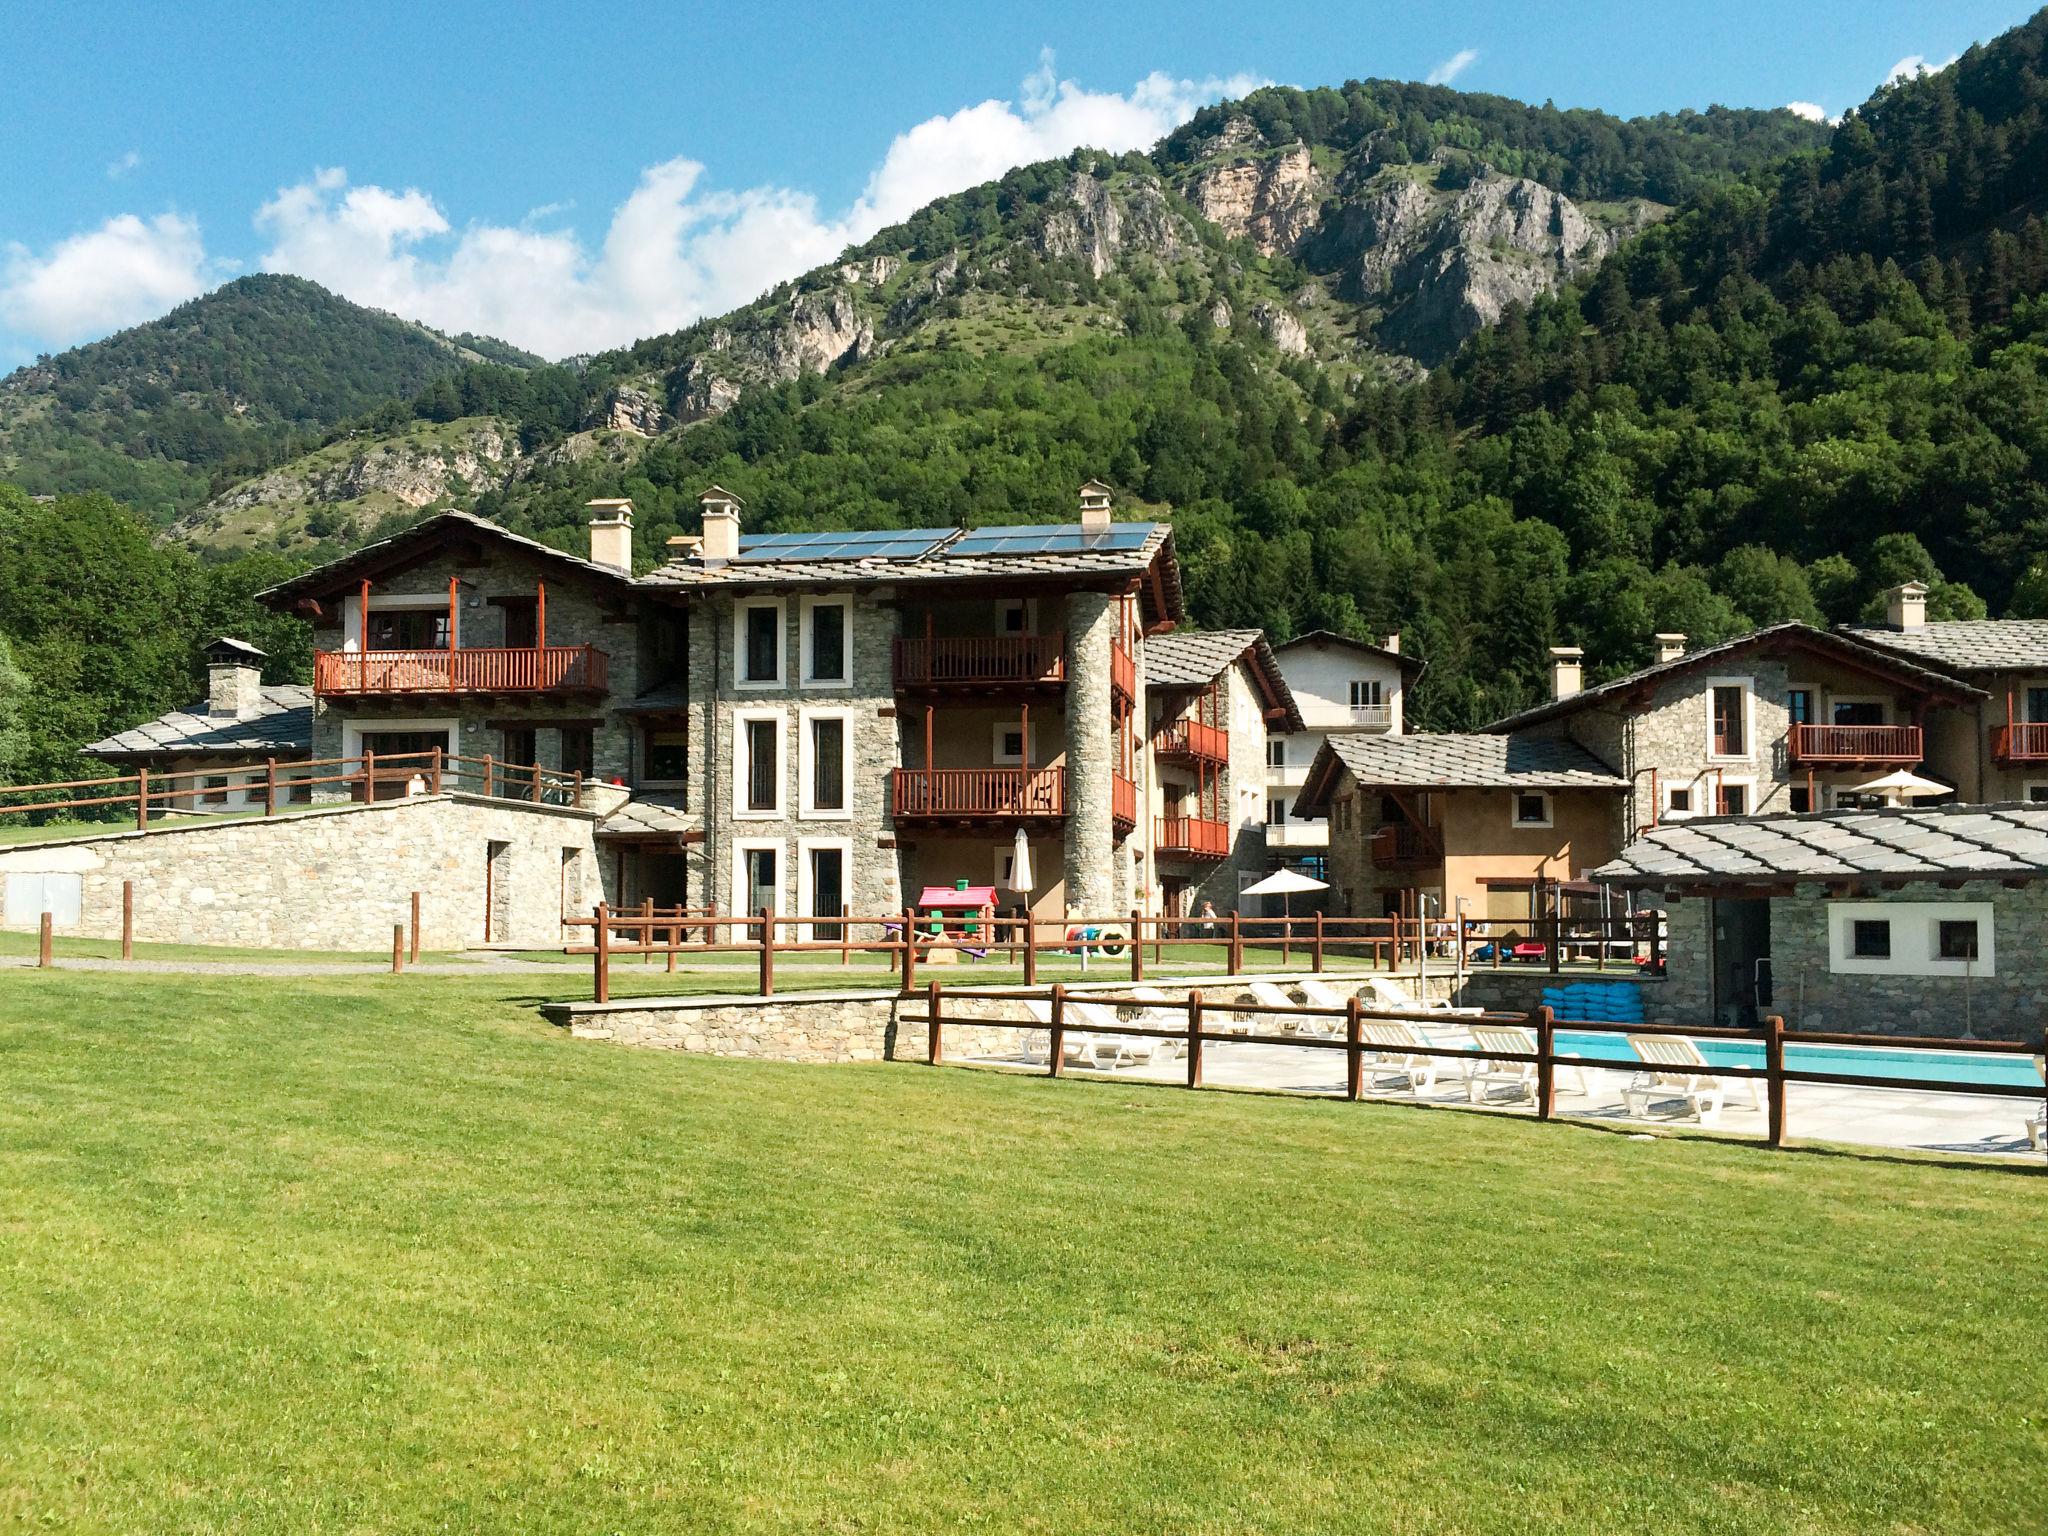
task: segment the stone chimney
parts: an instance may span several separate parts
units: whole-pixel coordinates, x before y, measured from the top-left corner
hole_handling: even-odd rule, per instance
[[[1653,637],[1656,644],[1656,661],[1661,664],[1676,661],[1684,656],[1688,637],[1684,633],[1674,632],[1658,632]]]
[[[1929,589],[1927,584],[1917,581],[1908,581],[1887,592],[1887,622],[1893,629],[1904,630],[1921,628],[1926,622],[1926,599]]]
[[[738,557],[742,504],[738,497],[714,484],[699,495],[703,530],[699,552],[704,565],[720,565]]]
[[[633,523],[632,504],[628,498],[590,500],[586,505],[589,512],[589,558],[591,563],[631,574],[633,563]]]
[[[1583,687],[1582,647],[1551,647],[1553,699],[1561,700],[1577,695]]]
[[[1113,490],[1100,481],[1090,480],[1081,486],[1079,493],[1080,525],[1084,532],[1099,532],[1108,528],[1112,520]]]
[[[223,636],[209,643],[204,649],[208,678],[207,714],[215,718],[247,720],[256,716],[261,706],[260,672],[265,653],[243,641]]]
[[[1393,632],[1386,636],[1383,645],[1383,649],[1394,654],[1400,654],[1401,648],[1401,636],[1399,632]]]

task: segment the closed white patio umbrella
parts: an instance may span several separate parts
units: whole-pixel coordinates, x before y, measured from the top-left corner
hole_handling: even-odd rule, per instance
[[[1034,887],[1034,878],[1031,862],[1029,841],[1025,830],[1020,827],[1016,832],[1013,846],[1012,863],[1007,882],[1007,888],[1028,896]]]

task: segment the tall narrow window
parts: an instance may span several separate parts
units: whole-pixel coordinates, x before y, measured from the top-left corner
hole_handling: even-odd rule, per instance
[[[1269,737],[1266,746],[1266,760],[1268,768],[1279,769],[1286,767],[1286,740],[1281,737]]]
[[[2033,723],[2048,723],[2048,688],[2040,687],[2028,687],[2025,692],[2024,711],[2026,721]]]
[[[773,683],[780,680],[781,611],[776,606],[760,605],[744,609],[742,681],[753,683]]]
[[[1269,797],[1266,806],[1266,824],[1270,826],[1281,826],[1285,824],[1287,816],[1287,800],[1283,797]]]
[[[1723,685],[1713,687],[1711,697],[1712,719],[1712,751],[1718,756],[1743,756],[1746,752],[1744,709],[1744,690],[1738,685]]]
[[[535,729],[529,727],[507,727],[501,732],[500,759],[503,764],[525,767],[532,767],[538,763]]]
[[[805,680],[816,683],[842,682],[847,679],[846,636],[847,609],[842,602],[820,602],[809,610],[808,663]]]
[[[846,810],[845,759],[845,720],[836,716],[825,716],[811,719],[811,809],[822,813]]]
[[[771,847],[746,848],[743,856],[746,890],[747,912],[757,912],[765,908],[773,912],[780,909],[779,857],[778,850]]]
[[[1814,695],[1811,689],[1793,689],[1788,692],[1788,712],[1791,723],[1797,725],[1814,724]]]
[[[811,916],[822,918],[839,918],[845,914],[845,856],[842,848],[821,848],[810,849]],[[839,924],[813,924],[813,940],[828,942],[840,938]]]
[[[746,807],[749,811],[770,812],[777,810],[777,750],[778,722],[771,719],[750,719],[743,722],[746,751]]]
[[[588,727],[565,727],[561,733],[561,769],[566,772],[580,772],[588,778],[595,774],[594,751],[594,732]]]

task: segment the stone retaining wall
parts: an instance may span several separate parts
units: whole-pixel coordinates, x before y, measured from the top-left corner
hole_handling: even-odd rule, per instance
[[[490,942],[549,948],[563,943],[563,911],[584,913],[600,899],[592,812],[446,794],[298,812],[270,819],[183,825],[0,848],[0,882],[8,927],[35,927],[35,891],[61,885],[76,893],[79,917],[57,931],[89,937],[120,937],[123,881],[135,882],[134,936],[138,941],[380,951],[390,944],[393,924],[409,921],[411,892],[422,894],[422,946],[433,950],[484,944],[486,904],[492,908]]]

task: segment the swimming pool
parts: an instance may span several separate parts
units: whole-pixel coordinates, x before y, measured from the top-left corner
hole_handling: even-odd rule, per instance
[[[1879,1077],[1938,1079],[1961,1090],[1980,1085],[2040,1085],[2042,1080],[2031,1056],[1979,1054],[1924,1049],[1787,1044],[1785,1053],[1788,1070]],[[1555,1037],[1559,1052],[1586,1060],[1638,1067],[1642,1065],[1623,1034],[1593,1033],[1560,1028]],[[1694,1042],[1711,1066],[1764,1068],[1764,1049],[1760,1042],[1714,1038],[1696,1038]]]

